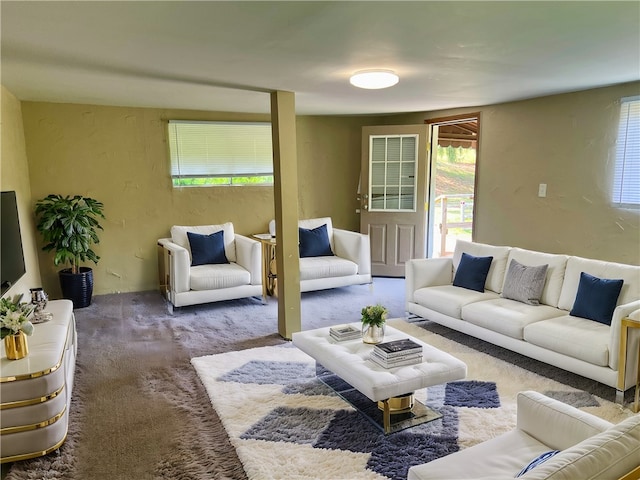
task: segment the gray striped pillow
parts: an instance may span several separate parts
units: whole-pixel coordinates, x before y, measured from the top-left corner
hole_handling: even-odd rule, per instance
[[[539,305],[545,283],[548,264],[537,266],[526,266],[521,264],[514,259],[512,259],[509,265],[504,284],[502,293],[502,297],[525,303],[531,305]]]

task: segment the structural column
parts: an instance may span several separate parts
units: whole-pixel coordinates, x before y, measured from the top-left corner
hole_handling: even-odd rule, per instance
[[[271,113],[274,161],[274,196],[277,246],[276,244],[276,255],[278,302],[278,333],[286,339],[291,339],[292,334],[301,330],[300,277],[298,239],[298,191],[297,168],[296,133],[295,97],[293,92],[276,91],[271,93]]]

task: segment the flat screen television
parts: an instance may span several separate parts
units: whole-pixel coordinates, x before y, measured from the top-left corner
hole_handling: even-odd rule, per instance
[[[1,294],[3,294],[13,285],[26,273],[21,236],[17,205],[16,195],[15,191],[4,191],[0,193],[0,208],[1,212],[0,221],[0,245],[1,255],[0,259],[1,281]]]

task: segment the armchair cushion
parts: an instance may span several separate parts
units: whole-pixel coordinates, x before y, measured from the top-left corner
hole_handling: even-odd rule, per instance
[[[251,276],[249,272],[242,267],[235,263],[227,263],[225,264],[210,264],[191,267],[190,272],[190,284],[191,290],[201,291],[222,289],[236,287],[250,284],[251,280]]]
[[[229,263],[225,255],[224,242],[224,230],[207,235],[198,234],[193,232],[187,232],[189,242],[192,254],[191,266],[195,266],[211,264],[224,264]]]
[[[331,248],[327,231],[327,225],[324,224],[320,226],[312,229],[309,229],[299,227],[299,254],[300,258],[324,256],[332,256],[333,252]]]
[[[233,225],[230,221],[224,224],[216,225],[190,226],[171,226],[171,237],[173,242],[187,250],[191,259],[192,253],[187,234],[187,232],[191,232],[200,234],[207,235],[223,230],[224,232],[225,255],[229,262],[236,262],[235,235]]]
[[[309,257],[300,259],[300,281],[326,278],[343,277],[355,275],[358,273],[358,265],[349,260],[334,256],[330,257],[326,256],[320,257]]]

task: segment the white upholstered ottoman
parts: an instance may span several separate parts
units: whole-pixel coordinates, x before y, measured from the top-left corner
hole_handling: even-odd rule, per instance
[[[375,345],[363,343],[361,339],[339,342],[334,341],[330,336],[329,327],[294,333],[292,339],[295,346],[313,358],[324,367],[338,376],[374,402],[382,402],[384,406],[384,430],[389,433],[390,399],[406,395],[427,387],[466,378],[467,366],[462,361],[401,331],[387,325],[384,342],[408,338],[423,346],[423,363],[387,369],[368,359]],[[360,328],[360,322],[351,324],[356,328]]]

